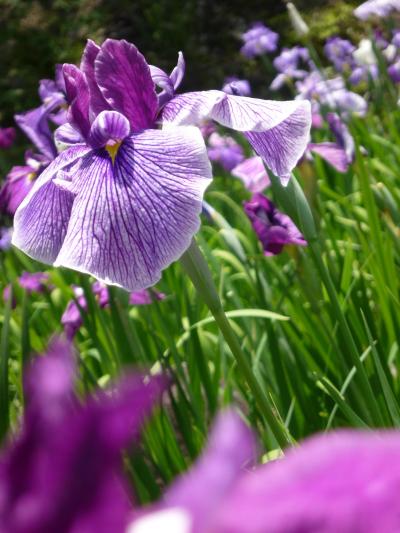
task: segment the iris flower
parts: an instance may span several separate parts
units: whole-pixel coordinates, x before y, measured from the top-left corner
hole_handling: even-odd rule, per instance
[[[203,195],[211,180],[211,167],[200,130],[192,125],[210,118],[236,130],[243,131],[255,149],[275,173],[286,179],[305,149],[310,127],[310,111],[308,102],[271,102],[226,94],[221,91],[196,92],[173,96],[183,70],[178,67],[169,77],[155,66],[151,69],[135,46],[127,42],[107,39],[101,47],[90,41],[85,49],[80,68],[70,64],[63,67],[67,99],[69,103],[68,124],[60,127],[57,133],[58,139],[69,145],[44,171],[15,214],[13,243],[30,256],[40,261],[89,273],[98,279],[134,291],[149,287],[158,281],[163,270],[186,250],[198,228]],[[156,94],[155,81],[163,89],[164,99]]]

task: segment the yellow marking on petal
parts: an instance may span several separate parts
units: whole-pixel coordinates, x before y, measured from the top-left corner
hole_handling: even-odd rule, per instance
[[[105,146],[105,148],[109,154],[112,160],[113,165],[114,164],[117,153],[122,143],[122,141],[118,141],[113,144],[109,144]]]
[[[32,172],[27,175],[27,180],[30,181],[34,181],[37,175],[37,173],[36,172]]]

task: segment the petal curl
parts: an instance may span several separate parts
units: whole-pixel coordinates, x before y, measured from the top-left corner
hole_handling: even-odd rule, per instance
[[[191,124],[198,124],[206,118],[212,119],[227,127],[243,132],[257,154],[261,156],[272,171],[286,181],[289,177],[291,172],[306,149],[311,123],[311,110],[309,101],[294,101],[278,102],[226,94],[220,91],[205,91],[184,94],[173,98],[163,109],[163,120],[174,125]]]
[[[71,193],[57,187],[53,182],[58,172],[70,170],[89,149],[84,146],[80,145],[71,147],[63,152],[46,168],[35,182],[33,187],[17,210],[14,219],[14,229],[12,243],[34,259],[50,264],[54,262],[61,247],[66,231],[73,200]]]
[[[154,84],[151,76],[149,67],[144,58],[134,45],[122,40],[107,39],[102,46],[95,61],[95,75],[97,83],[104,97],[113,109],[120,112],[128,118],[133,131],[138,131],[151,127],[155,119],[158,107],[158,102]]]
[[[199,227],[199,215],[201,211],[203,194],[211,179],[211,168],[200,131],[196,128],[182,128],[172,128],[168,131],[150,130],[128,137],[122,144],[115,158],[114,166],[106,151],[93,151],[84,158],[78,172],[72,179],[72,191],[76,194],[66,237],[55,264],[88,273],[109,284],[115,284],[134,292],[155,284],[160,278],[162,270],[179,257],[186,250]]]

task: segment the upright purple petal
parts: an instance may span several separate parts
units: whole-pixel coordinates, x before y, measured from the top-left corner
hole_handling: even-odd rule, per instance
[[[55,264],[86,272],[107,283],[119,285],[131,291],[137,290],[153,285],[160,278],[161,270],[180,257],[189,245],[194,234],[198,230],[203,194],[211,179],[211,170],[203,139],[197,128],[171,128],[167,131],[149,130],[125,139],[116,155],[114,165],[106,152],[91,152],[84,158],[71,183],[72,190],[76,194],[65,239]]]
[[[63,64],[63,70],[66,89],[67,99],[70,105],[68,113],[68,119],[71,124],[80,131],[84,139],[88,136],[90,128],[89,111],[90,95],[88,85],[84,75],[75,65],[67,64]]]
[[[97,83],[104,97],[111,107],[128,118],[133,131],[139,131],[153,126],[158,107],[158,103],[153,80],[152,80],[149,67],[144,58],[138,51],[136,47],[124,40],[107,39],[102,45],[95,61],[95,74]]]
[[[57,154],[51,130],[50,129],[48,121],[50,112],[52,111],[52,107],[41,105],[39,107],[21,114],[15,115],[15,121],[37,148],[43,154],[51,161]]]
[[[290,173],[304,152],[307,144],[311,122],[310,102],[304,101],[277,102],[229,95],[219,91],[205,91],[184,94],[176,97],[165,106],[163,112],[163,120],[176,125],[185,124],[198,124],[206,118],[210,118],[227,127],[243,132],[258,155],[263,158],[269,168],[286,182],[290,178]]]
[[[182,81],[185,73],[185,67],[186,69],[185,60],[183,54],[181,51],[179,51],[177,64],[172,71],[170,75],[170,78],[174,88],[174,90],[177,90],[181,84]]]
[[[128,136],[130,132],[130,127],[128,119],[120,113],[115,111],[102,111],[95,119],[91,127],[89,138],[90,145],[96,148],[104,147],[111,142],[117,143],[120,142]]]
[[[85,48],[80,65],[80,69],[85,76],[88,85],[90,97],[90,118],[93,119],[102,111],[110,109],[110,106],[104,97],[96,81],[95,74],[95,61],[98,55],[100,48],[95,42],[89,39]]]
[[[53,181],[57,176],[58,172],[68,170],[76,164],[82,156],[88,152],[89,148],[81,145],[77,145],[63,152],[46,168],[35,182],[32,188],[16,212],[14,222],[13,244],[24,251],[29,256],[39,261],[50,264],[54,262],[58,254],[65,236],[73,200],[73,196],[69,193],[55,185]]]

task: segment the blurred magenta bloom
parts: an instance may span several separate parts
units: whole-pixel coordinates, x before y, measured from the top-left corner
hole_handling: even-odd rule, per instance
[[[240,51],[245,57],[250,58],[267,53],[271,53],[276,51],[278,46],[279,35],[268,28],[262,22],[258,22],[253,24],[249,30],[242,34],[241,38],[244,43]]]
[[[129,376],[114,387],[111,394],[100,392],[80,404],[74,394],[75,364],[71,346],[64,341],[58,340],[53,342],[46,356],[35,358],[26,373],[24,385],[26,401],[25,412],[21,428],[15,439],[10,440],[0,459],[0,530],[9,533],[42,533],[46,532],[69,533],[123,533],[131,510],[131,496],[123,474],[121,451],[136,439],[143,423],[163,389],[163,381],[159,378],[153,378],[145,385],[142,376]]]
[[[278,210],[271,200],[261,194],[254,194],[250,201],[244,202],[244,209],[250,221],[255,232],[263,247],[264,255],[269,256],[280,254],[285,245],[293,244],[303,246],[307,246],[307,242],[297,227],[290,218],[290,217]]]
[[[231,77],[226,79],[222,88],[222,91],[228,94],[240,96],[251,96],[251,89],[249,81],[245,79],[239,79],[235,77]]]
[[[42,272],[37,272],[33,273],[29,272],[23,272],[21,276],[18,278],[18,282],[21,287],[25,289],[28,293],[35,292],[41,293],[48,287],[49,277],[48,273]]]
[[[219,164],[228,172],[242,161],[243,161],[245,157],[243,149],[232,137],[227,136],[223,136],[216,132],[209,135],[207,153],[210,160]]]
[[[61,318],[61,323],[63,326],[65,334],[68,339],[72,339],[83,324],[82,313],[86,313],[88,309],[87,303],[82,287],[74,287],[73,290],[75,295],[75,299],[71,300],[68,304]],[[131,292],[129,296],[129,303],[132,305],[148,305],[157,300],[163,300],[166,295],[153,289],[144,289],[139,291]],[[92,286],[93,293],[100,307],[108,307],[109,303],[109,292],[106,285],[97,280]]]
[[[152,285],[160,278],[162,270],[183,254],[199,227],[203,193],[211,180],[211,167],[200,131],[194,127],[169,127],[167,131],[156,129],[159,103],[149,66],[135,46],[127,42],[107,39],[101,47],[89,40],[84,52],[80,69],[73,65],[64,65],[63,70],[68,103],[68,124],[58,128],[58,141],[70,144],[41,175],[15,215],[13,243],[35,259],[91,274],[99,280],[131,290],[139,290]]]
[[[233,168],[231,172],[233,176],[239,178],[247,189],[252,193],[259,193],[261,192],[270,185],[270,179],[265,167],[262,159],[258,156],[253,156],[253,157],[246,159]]]
[[[157,530],[178,533],[370,533],[393,532],[400,530],[400,515],[398,511],[398,489],[400,485],[400,475],[396,467],[400,453],[400,438],[397,432],[366,432],[346,430],[311,438],[298,447],[288,451],[285,457],[249,470],[246,465],[251,466],[254,455],[250,432],[233,412],[221,415],[211,436],[207,449],[192,469],[172,486],[161,502],[142,516],[136,516],[128,529],[128,533],[152,533]]]
[[[14,127],[2,128],[0,126],[0,149],[7,149],[12,146],[15,140],[16,135],[16,131]]]
[[[0,251],[4,251],[8,250],[11,246],[12,236],[12,228],[10,227],[0,227]]]
[[[368,0],[357,7],[354,11],[355,16],[362,20],[366,20],[371,17],[374,16],[383,18],[388,16],[394,11],[400,11],[400,0]]]
[[[398,60],[388,67],[388,73],[391,79],[396,83],[400,83],[400,59]]]

